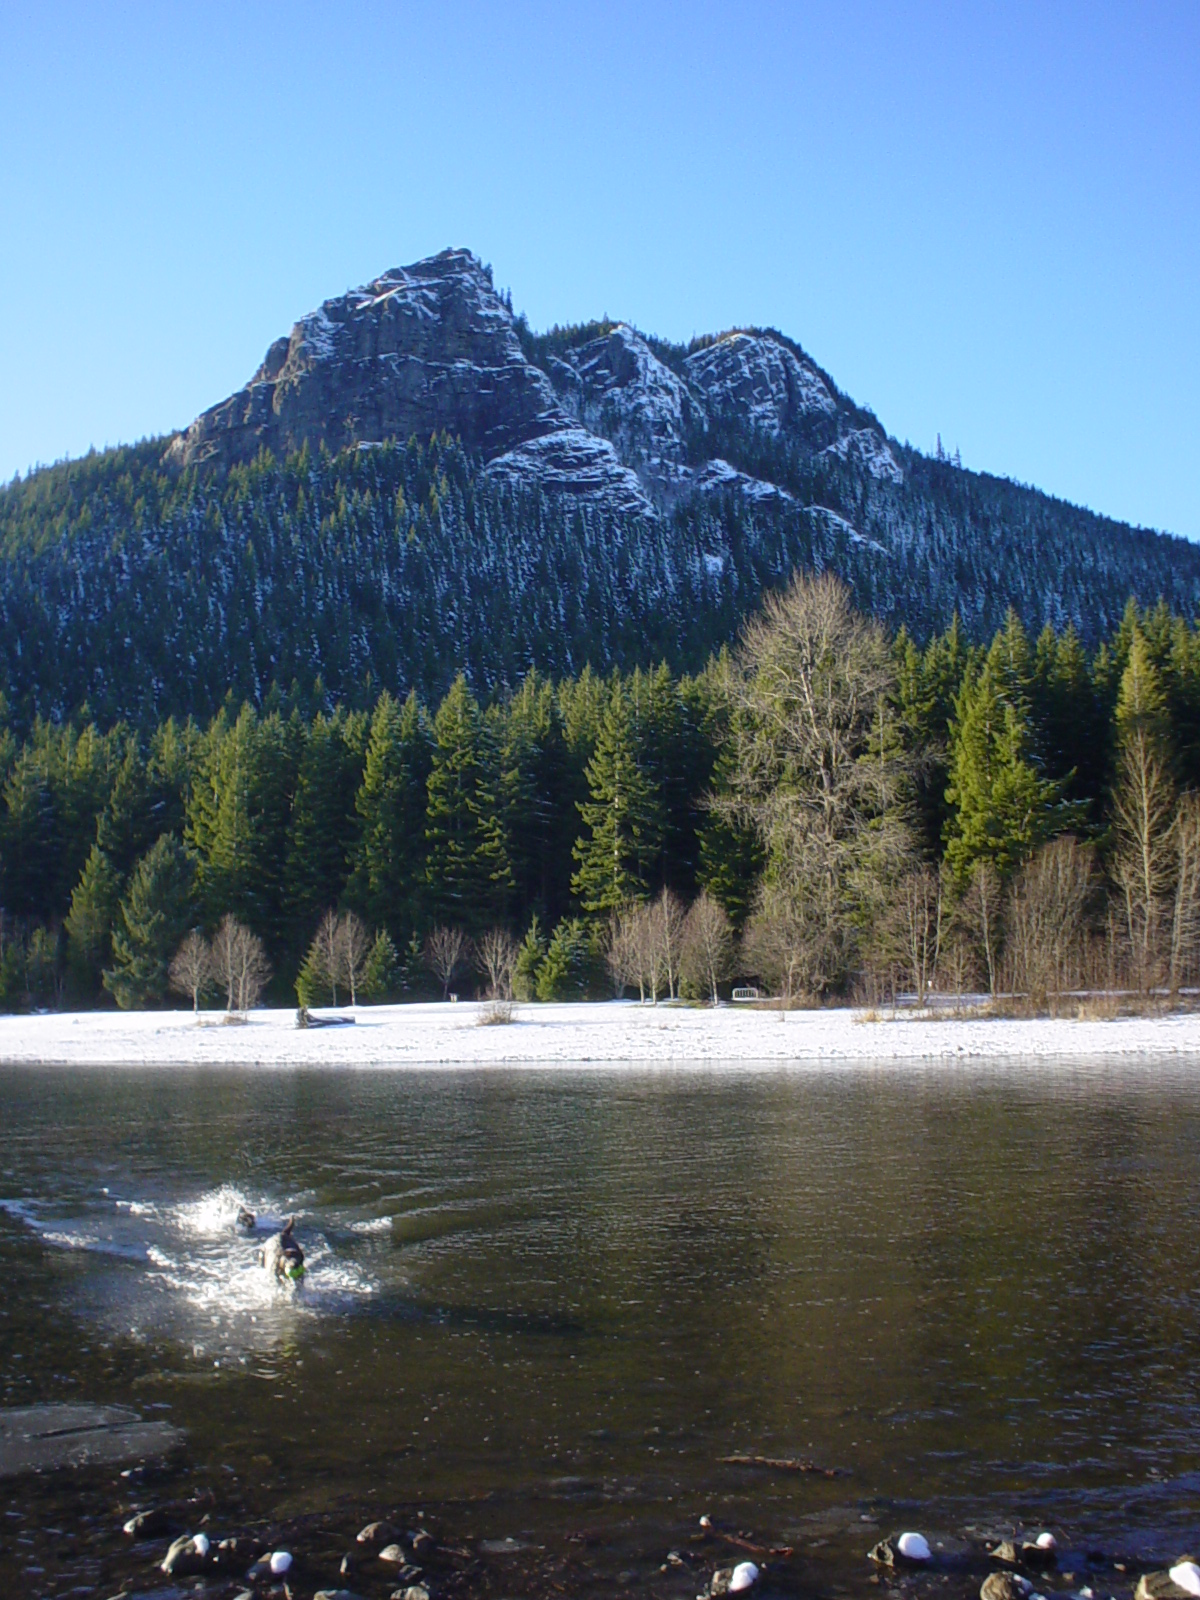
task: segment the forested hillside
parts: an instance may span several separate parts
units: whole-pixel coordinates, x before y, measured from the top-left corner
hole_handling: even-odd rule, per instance
[[[1071,625],[1089,647],[1117,625],[1130,597],[1193,616],[1200,605],[1200,547],[1111,521],[899,444],[792,341],[772,330],[741,329],[674,347],[608,321],[534,335],[469,252],[449,251],[325,303],[272,345],[253,380],[176,436],[41,469],[0,489],[0,686],[18,723],[87,714],[149,728],[165,716],[209,718],[224,702],[369,710],[381,690],[438,701],[459,671],[483,700],[516,686],[531,667],[556,677],[666,662],[674,673],[701,671],[711,651],[731,641],[766,589],[784,586],[796,570],[840,573],[865,611],[926,641],[957,615],[968,639],[986,639],[1013,607],[1029,630]]]
[[[708,992],[739,972],[785,993],[832,994],[933,980],[1063,986],[1083,978],[1144,988],[1195,976],[1200,929],[1200,633],[1165,607],[1127,613],[1116,632],[1089,655],[1072,629],[1031,640],[1014,612],[988,645],[972,646],[956,623],[921,646],[858,615],[837,582],[803,580],[752,619],[736,651],[688,677],[661,667],[550,679],[536,671],[484,705],[459,675],[438,700],[380,692],[368,710],[230,704],[206,722],[168,719],[150,728],[77,720],[0,731],[0,1000],[6,1005],[166,1002],[177,948],[248,939],[276,998],[330,999],[339,984],[375,998],[438,993],[448,985],[510,986],[545,998],[619,989]]]

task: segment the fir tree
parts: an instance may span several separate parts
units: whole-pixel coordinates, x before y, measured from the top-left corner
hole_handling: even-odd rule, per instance
[[[661,798],[646,770],[633,708],[619,680],[614,686],[601,725],[595,752],[586,769],[590,797],[578,807],[588,832],[577,841],[574,852],[578,866],[571,887],[586,912],[602,914],[649,895],[652,871],[662,845],[664,822]]]
[[[946,859],[958,880],[965,884],[976,861],[990,861],[1002,876],[1010,875],[1039,845],[1075,821],[1075,813],[1062,802],[1062,784],[1043,777],[1028,712],[1023,698],[1013,691],[1008,661],[989,656],[979,672],[970,672],[957,700],[951,735],[950,780],[946,793],[952,812],[946,831]]]
[[[112,933],[120,899],[121,880],[106,852],[98,844],[93,847],[72,897],[65,925],[68,943],[68,959],[75,983],[84,992],[94,991],[101,981],[102,970],[112,957]]]
[[[426,816],[427,880],[430,916],[474,933],[504,918],[512,880],[496,795],[496,757],[485,720],[461,673],[438,709],[433,726],[434,739]]]
[[[175,836],[163,835],[136,864],[126,896],[121,903],[112,936],[114,966],[104,972],[104,983],[123,1009],[161,1004],[168,995],[170,963],[191,921],[193,872],[191,863]]]
[[[373,714],[363,777],[355,801],[359,832],[348,896],[372,925],[388,929],[396,943],[403,944],[418,930],[425,863],[425,813],[432,744],[425,714],[413,692],[401,707],[386,691],[380,698]]]

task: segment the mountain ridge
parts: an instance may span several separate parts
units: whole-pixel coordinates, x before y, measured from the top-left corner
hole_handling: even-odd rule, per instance
[[[204,715],[231,693],[260,703],[274,685],[361,704],[381,685],[438,697],[460,666],[482,694],[514,684],[531,666],[556,673],[667,661],[674,670],[694,670],[735,634],[762,594],[799,570],[837,570],[865,610],[924,639],[958,615],[969,638],[990,635],[1012,606],[1031,629],[1072,627],[1091,645],[1113,629],[1131,597],[1194,617],[1200,609],[1200,545],[1105,518],[1004,478],[970,471],[899,443],[789,337],[771,329],[733,329],[676,346],[612,320],[534,333],[471,253],[452,249],[327,301],[272,344],[248,383],[173,436],[43,469],[0,489],[0,689],[24,716],[68,716],[81,705],[142,721],[165,710]]]

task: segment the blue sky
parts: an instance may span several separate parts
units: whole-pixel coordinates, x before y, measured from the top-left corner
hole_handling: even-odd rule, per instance
[[[246,381],[272,339],[323,298],[452,243],[476,250],[536,327],[610,314],[672,339],[743,323],[774,324],[793,336],[896,436],[932,450],[937,434],[971,466],[1003,473],[1120,517],[1200,539],[1200,4],[771,4],[337,5],[63,5],[5,0],[0,26],[0,478],[67,454],[174,429]]]

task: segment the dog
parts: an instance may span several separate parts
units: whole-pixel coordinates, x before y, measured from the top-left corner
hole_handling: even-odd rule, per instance
[[[295,1218],[289,1218],[279,1233],[270,1238],[259,1253],[260,1264],[279,1282],[296,1287],[301,1284],[305,1276],[304,1253],[294,1234]]]
[[[238,1210],[235,1222],[236,1229],[242,1233],[253,1233],[257,1226],[256,1214],[243,1204]]]

